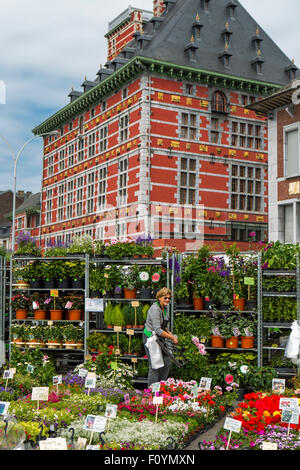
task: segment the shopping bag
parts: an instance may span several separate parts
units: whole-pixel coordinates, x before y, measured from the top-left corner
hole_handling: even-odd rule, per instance
[[[299,358],[300,352],[300,327],[297,321],[295,321],[292,325],[291,327],[292,331],[291,333],[286,347],[285,354],[286,357],[291,359],[293,363],[297,363]]]
[[[151,334],[153,335],[147,340],[146,345],[149,351],[151,364],[152,369],[158,369],[164,367],[164,362],[161,348],[157,342],[157,338],[155,334]]]

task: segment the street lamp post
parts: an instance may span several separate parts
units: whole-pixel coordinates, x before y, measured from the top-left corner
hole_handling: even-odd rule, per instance
[[[34,136],[24,143],[16,155],[14,151],[11,146],[5,138],[0,134],[0,138],[5,142],[11,154],[13,160],[14,168],[13,194],[13,202],[12,225],[11,249],[10,256],[10,302],[12,297],[12,283],[13,259],[13,255],[15,247],[15,230],[16,208],[16,197],[17,165],[22,152],[32,141],[40,137],[52,135],[59,135],[59,131],[55,131],[47,133],[41,134]],[[11,354],[11,340],[10,327],[12,319],[11,302],[10,304],[9,313],[9,358]]]

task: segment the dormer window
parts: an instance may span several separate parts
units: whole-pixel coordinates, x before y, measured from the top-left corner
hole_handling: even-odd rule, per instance
[[[230,18],[234,19],[235,17],[235,11],[238,5],[235,2],[231,1],[230,1],[227,6],[228,10],[228,11]]]

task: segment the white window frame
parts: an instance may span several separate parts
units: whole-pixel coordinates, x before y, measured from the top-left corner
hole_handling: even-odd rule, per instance
[[[283,139],[284,147],[283,145],[284,151],[284,177],[286,178],[290,178],[294,176],[299,176],[300,174],[300,123],[298,122],[299,123],[294,123],[283,128]],[[288,175],[287,172],[287,133],[288,133],[295,130],[297,130],[298,134],[298,170],[296,173]]]

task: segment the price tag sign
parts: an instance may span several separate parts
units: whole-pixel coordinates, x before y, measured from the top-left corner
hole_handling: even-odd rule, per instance
[[[69,309],[68,310],[72,308],[73,304],[72,302],[68,301],[66,305],[65,304],[65,309]]]
[[[134,330],[132,329],[127,329],[126,331],[127,335],[132,336],[136,335],[135,334]]]
[[[193,399],[197,399],[198,398],[199,390],[197,385],[195,386],[191,389],[191,396]]]
[[[48,327],[49,326],[53,326],[53,320],[52,322],[51,320],[47,322]]]
[[[299,420],[300,408],[284,408],[282,412],[282,416],[281,421],[284,423],[299,425]]]
[[[280,397],[279,408],[279,409],[290,408],[298,408],[299,400],[300,399],[287,397],[282,397],[281,399]]]
[[[225,429],[232,432],[240,433],[242,423],[241,422],[241,421],[230,418],[227,417],[224,424],[224,429]]]
[[[92,299],[86,298],[85,301],[85,311],[88,312],[102,313],[104,310],[104,303],[103,299],[94,298]]]
[[[10,369],[5,371],[4,370],[3,379],[10,380],[8,379],[13,379],[14,375],[14,371]]]
[[[107,418],[99,416],[92,415],[88,415],[86,418],[84,426],[84,430],[95,432],[99,433],[104,432],[107,421]]]
[[[48,401],[49,391],[49,387],[35,387],[32,389],[31,400],[34,401]]]
[[[159,406],[163,404],[163,397],[153,397],[153,404],[157,406]]]
[[[274,393],[281,394],[285,392],[285,379],[273,379],[272,382],[272,390]]]
[[[251,277],[245,277],[244,280],[244,284],[250,286],[254,286],[255,284],[255,279]]]
[[[10,405],[10,402],[0,402],[0,416],[4,416],[8,414],[8,409]]]
[[[117,416],[117,405],[107,404],[106,406],[105,417],[111,419],[115,419]]]
[[[119,331],[119,333],[122,332],[122,327],[120,326],[114,326],[114,332],[118,333]]]
[[[62,375],[57,375],[59,376],[54,376],[53,379],[53,385],[61,385],[62,383]]]
[[[56,298],[60,297],[59,296],[59,291],[57,290],[51,290],[50,292],[50,296]]]
[[[152,393],[156,393],[160,391],[161,385],[161,383],[159,382],[152,384],[150,388],[152,389]]]
[[[87,376],[85,382],[85,388],[92,389],[96,388],[96,377],[92,376]]]
[[[32,306],[33,308],[33,310],[38,310],[39,308],[39,302],[35,302],[37,301],[33,302]]]
[[[78,376],[84,378],[88,375],[88,371],[85,369],[80,369],[78,372]]]
[[[277,451],[278,449],[278,445],[277,443],[267,442],[263,442],[262,446],[262,450],[266,450]]]
[[[118,368],[118,363],[112,362],[110,365],[112,370],[117,370]]]
[[[210,378],[202,377],[199,386],[199,388],[203,390],[207,391],[211,389],[212,378]]]
[[[28,364],[26,369],[28,373],[29,372],[30,374],[34,374],[33,373],[35,369],[35,367],[29,364]]]
[[[131,305],[133,308],[138,308],[140,305],[139,301],[133,301],[132,300]]]
[[[87,451],[98,451],[100,450],[100,446],[98,445],[88,445],[86,448]]]
[[[53,450],[67,450],[67,443],[65,438],[49,438],[43,441],[40,441],[39,446],[41,451],[42,450],[48,450],[46,451]]]

